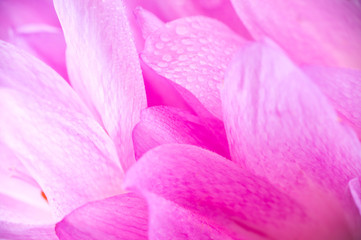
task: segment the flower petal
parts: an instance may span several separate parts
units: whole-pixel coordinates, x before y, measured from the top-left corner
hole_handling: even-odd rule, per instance
[[[83,0],[79,1],[69,1],[55,0],[54,4],[64,31],[67,47],[67,55],[69,75],[72,85],[95,114],[99,116],[101,122],[115,143],[123,168],[126,169],[135,162],[131,136],[132,129],[140,117],[140,110],[146,106],[146,99],[143,80],[138,56],[132,32],[123,1],[114,0],[98,1]]]
[[[352,196],[354,200],[354,202],[359,211],[361,217],[361,179],[359,178],[353,178],[349,183],[349,187],[351,191]]]
[[[213,114],[220,119],[222,114],[219,88],[224,76],[224,71],[231,59],[232,54],[244,43],[244,40],[238,36],[227,27],[216,20],[204,17],[190,17],[176,20],[168,23],[162,28],[152,34],[146,39],[145,48],[142,57],[145,63],[155,70],[159,74],[176,83],[188,90],[197,97],[202,104]]]
[[[339,68],[307,66],[302,68],[308,76],[309,75],[331,102],[341,118],[347,122],[355,130],[361,140],[361,71]]]
[[[242,169],[232,162],[214,153],[191,145],[173,144],[166,144],[155,148],[147,152],[127,173],[125,183],[126,188],[140,191],[147,200],[150,207],[150,232],[157,230],[152,230],[153,225],[160,226],[151,219],[169,219],[169,223],[176,223],[176,226],[166,226],[163,239],[169,239],[172,231],[178,231],[173,234],[195,234],[197,231],[189,231],[204,221],[205,228],[209,227],[230,237],[237,239],[252,237],[278,239],[290,239],[298,237],[300,239],[340,239],[350,236],[344,230],[345,225],[333,209],[330,214],[328,207],[333,207],[320,199],[317,204],[299,203],[284,193],[278,190],[267,181]],[[162,209],[157,203],[163,206],[163,201],[153,201],[153,195],[173,203],[168,206],[174,209]],[[190,224],[181,224],[173,218],[185,214],[181,219],[188,219]],[[185,209],[177,213],[178,206]],[[189,238],[198,239],[196,235],[190,235]]]
[[[134,240],[147,239],[148,221],[148,211],[146,203],[143,199],[132,193],[128,193],[116,196],[95,202],[89,203],[75,210],[64,218],[63,220],[56,225],[56,233],[60,240],[86,240],[90,239],[94,240],[115,239],[130,239]]]
[[[121,185],[123,173],[119,164],[114,144],[98,123],[94,120],[86,107],[70,87],[59,75],[37,59],[14,47],[9,44],[0,41],[0,112],[5,114],[0,114],[0,141],[7,145],[11,149],[33,177],[39,184],[45,193],[54,213],[60,218],[77,207],[91,200],[95,200],[117,194],[122,191]]]
[[[282,188],[292,188],[297,192],[298,188],[307,182],[304,178],[309,178],[320,186],[324,187],[324,191],[329,191],[343,198],[348,181],[361,173],[361,146],[355,134],[348,128],[340,124],[336,113],[325,97],[319,90],[316,85],[293,64],[278,47],[269,42],[249,45],[237,54],[227,73],[222,96],[225,126],[230,146],[232,159],[246,168],[266,177]]]
[[[159,145],[170,143],[180,143],[196,145],[208,149],[225,157],[229,158],[229,153],[226,136],[223,124],[221,121],[214,119],[208,119],[195,116],[186,111],[181,110],[176,108],[172,108],[163,106],[148,108],[142,111],[141,120],[136,126],[133,131],[133,136],[135,152],[137,159],[149,150]]]
[[[58,240],[58,239],[55,234],[54,225],[35,225],[23,224],[4,222],[0,221],[0,235],[1,239],[22,240]]]
[[[358,1],[334,0],[321,0],[291,1],[277,0],[273,1],[259,0],[231,0],[239,16],[253,36],[257,39],[267,36],[271,38],[290,54],[293,59],[300,63],[321,64],[336,66],[347,67],[361,69],[361,60],[360,56],[361,48],[361,9]]]

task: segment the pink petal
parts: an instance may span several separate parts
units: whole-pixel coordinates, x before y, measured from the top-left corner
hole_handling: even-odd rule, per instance
[[[213,19],[202,17],[190,17],[184,18],[167,23],[165,26],[149,36],[146,40],[145,47],[142,57],[145,63],[155,70],[159,74],[182,86],[196,96],[203,105],[213,114],[220,119],[222,114],[219,88],[224,76],[224,71],[231,59],[232,54],[244,43],[244,40],[231,31],[228,27]]]
[[[42,188],[46,195],[54,213],[60,218],[77,207],[89,201],[107,197],[121,192],[122,171],[119,164],[114,144],[98,123],[94,120],[86,107],[65,81],[46,65],[35,58],[10,45],[0,41],[0,112],[5,114],[0,114],[0,140],[10,148]]]
[[[341,119],[347,122],[355,130],[361,140],[361,71],[338,68],[308,66],[303,68],[306,74],[309,75],[322,91],[329,99],[338,113]]]
[[[54,225],[40,225],[18,224],[6,222],[1,222],[0,220],[0,235],[1,239],[22,240],[56,240],[58,239],[55,234]]]
[[[88,0],[74,1],[65,1],[55,0],[54,4],[64,31],[67,47],[68,67],[71,83],[87,104],[100,119],[105,128],[115,143],[122,166],[126,169],[135,162],[131,136],[132,129],[139,120],[140,110],[146,106],[146,99],[139,61],[132,32],[123,1],[112,0],[104,1],[92,1]]]
[[[221,155],[229,158],[229,153],[226,136],[222,122],[218,120],[199,117],[193,115],[188,112],[176,108],[172,108],[163,106],[148,108],[142,111],[141,120],[136,126],[133,131],[133,136],[135,152],[137,159],[149,150],[159,145],[170,143],[181,143],[195,145],[208,149]]]
[[[331,0],[321,0],[291,1],[277,0],[273,1],[259,0],[231,0],[239,16],[253,36],[257,39],[264,37],[270,37],[289,53],[293,59],[300,63],[305,63],[347,67],[361,69],[361,60],[360,56],[361,48],[361,10],[359,1]]]
[[[221,21],[226,24],[235,31],[243,36],[249,40],[250,36],[243,24],[238,17],[234,9],[233,8],[230,0],[175,0],[169,1],[157,0],[153,1],[143,0],[138,0],[139,4],[145,8],[153,12],[160,18],[165,21],[174,20],[178,18],[190,16],[196,16],[201,15],[210,17]]]
[[[359,211],[359,212],[361,216],[361,179],[359,178],[353,178],[349,183],[349,187],[355,204]]]
[[[324,192],[331,192],[343,199],[348,180],[361,174],[361,146],[355,134],[349,129],[340,124],[337,114],[315,84],[294,65],[277,46],[268,42],[251,44],[236,55],[227,73],[222,96],[225,125],[231,151],[232,159],[244,167],[269,179],[280,187],[296,194],[306,185],[315,184],[322,187]]]
[[[60,240],[86,240],[90,239],[94,240],[115,239],[130,239],[135,240],[142,239],[147,240],[148,220],[148,211],[146,203],[143,199],[132,193],[128,193],[95,202],[89,203],[75,210],[64,218],[63,220],[56,225],[56,233]]]
[[[167,144],[150,150],[128,171],[125,182],[126,188],[138,190],[146,197],[150,206],[150,233],[158,229],[151,229],[160,225],[157,220],[171,223],[160,233],[163,237],[157,239],[169,239],[172,234],[185,236],[191,239],[201,239],[192,228],[196,229],[200,222],[204,222],[204,229],[211,228],[216,232],[221,233],[235,239],[248,239],[252,237],[276,239],[303,239],[341,239],[349,236],[345,224],[333,210],[329,213],[329,203],[321,201],[312,207],[303,203],[298,203],[284,193],[278,190],[267,181],[244,170],[232,162],[212,152],[191,145]],[[187,224],[181,224],[175,219],[187,219]],[[217,235],[209,239],[220,239]],[[163,199],[157,201],[158,197]],[[153,197],[157,197],[155,201]]]
[[[43,240],[57,239],[55,235],[55,226],[54,221],[51,216],[49,212],[43,209],[22,201],[13,198],[0,193],[0,239],[15,239],[20,240],[45,239]],[[24,195],[29,193],[29,191],[22,192]],[[3,179],[1,179],[2,185],[4,184]],[[28,195],[29,198],[33,197]],[[40,196],[40,190],[39,193]]]

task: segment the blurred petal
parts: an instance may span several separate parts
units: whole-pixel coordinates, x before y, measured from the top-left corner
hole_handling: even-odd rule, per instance
[[[165,21],[169,21],[177,19],[182,17],[193,16],[197,16],[201,15],[210,17],[219,20],[226,24],[235,31],[245,38],[250,39],[250,35],[238,17],[234,9],[233,8],[230,0],[175,0],[169,1],[157,0],[153,1],[143,0],[134,0],[140,5],[149,10],[153,12],[160,18]]]
[[[77,207],[89,201],[107,197],[121,192],[122,171],[119,164],[114,144],[98,123],[94,120],[86,107],[63,79],[47,66],[35,58],[8,44],[0,41],[0,112],[5,114],[0,114],[0,141],[7,145],[39,184],[45,193],[54,213],[60,218]]]
[[[145,47],[142,57],[145,63],[155,70],[159,74],[183,87],[195,95],[205,107],[209,111],[217,117],[221,119],[222,114],[219,88],[223,80],[224,75],[224,71],[231,59],[232,54],[244,43],[244,40],[238,36],[227,27],[221,23],[213,19],[202,17],[190,17],[173,21],[168,23],[163,27],[149,36],[146,40]],[[185,95],[182,96],[189,102]]]
[[[221,155],[229,159],[229,153],[226,136],[222,122],[218,120],[199,117],[193,115],[188,112],[176,108],[172,108],[163,106],[148,108],[142,111],[141,120],[136,126],[133,131],[133,136],[135,152],[137,159],[149,150],[159,145],[170,143],[181,143],[195,145],[208,149]]]
[[[148,211],[146,203],[143,199],[132,193],[123,194],[95,202],[89,203],[75,210],[64,218],[63,220],[56,225],[56,233],[60,240],[89,240],[120,239],[129,239],[136,240],[147,239],[148,221]]]
[[[222,232],[223,236],[227,235],[231,238],[240,239],[246,239],[253,238],[290,239],[298,237],[300,239],[340,239],[350,236],[343,232],[344,223],[333,215],[336,211],[322,211],[326,209],[310,208],[303,203],[298,203],[282,192],[278,190],[267,181],[243,170],[232,162],[214,153],[191,145],[167,144],[155,148],[149,151],[128,171],[125,182],[126,188],[133,189],[141,192],[148,201],[150,208],[150,233],[158,229],[151,229],[160,225],[154,219],[171,223],[161,232],[162,236],[154,239],[170,239],[171,234],[187,236],[191,239],[198,239],[197,231],[192,231],[203,222],[205,232],[209,233],[208,228],[213,228],[215,232]],[[188,220],[189,224],[179,224],[178,217]],[[319,207],[323,205],[329,207],[328,202],[319,201]],[[210,235],[210,239],[221,239],[218,235]],[[164,199],[153,201],[154,196]],[[167,207],[172,209],[163,209],[158,205]],[[178,208],[185,208],[179,212]],[[173,202],[168,205],[167,201]]]
[[[225,125],[231,151],[232,159],[245,168],[269,179],[272,183],[285,190],[292,196],[308,205],[316,202],[330,204],[329,212],[336,211],[342,215],[331,214],[333,219],[349,219],[350,211],[341,209],[348,206],[341,206],[345,201],[345,190],[349,180],[356,176],[360,175],[361,169],[360,159],[361,149],[360,143],[353,131],[341,125],[335,112],[325,97],[319,90],[285,55],[277,46],[268,42],[253,44],[240,51],[235,57],[226,75],[225,84],[222,95]],[[314,211],[318,213],[325,206],[321,206]]]
[[[349,185],[354,202],[359,211],[359,212],[361,216],[361,179],[359,178],[355,178],[350,181]]]
[[[130,24],[127,18],[126,11],[123,1],[112,0],[100,1],[83,0],[79,1],[65,1],[55,0],[54,4],[63,28],[67,45],[67,56],[69,75],[72,84],[87,104],[98,117],[115,143],[122,166],[125,170],[135,161],[131,136],[132,129],[139,120],[140,110],[146,106],[146,99],[143,80],[141,72],[140,65]]]
[[[289,53],[291,57],[299,63],[322,64],[332,66],[351,67],[349,68],[361,69],[361,60],[360,56],[361,48],[361,9],[359,0],[352,1],[342,0],[321,0],[291,1],[277,0],[273,1],[261,0],[231,0],[239,16],[253,36],[257,39],[264,37],[270,37]]]
[[[142,35],[144,39],[145,39],[158,29],[164,26],[164,22],[162,21],[155,15],[151,12],[144,9],[140,7],[137,7],[134,11],[135,16],[138,23],[141,29]]]
[[[346,121],[355,130],[361,140],[361,71],[338,68],[308,66],[303,68],[305,72],[318,86],[321,90],[329,99],[338,113],[341,119]]]

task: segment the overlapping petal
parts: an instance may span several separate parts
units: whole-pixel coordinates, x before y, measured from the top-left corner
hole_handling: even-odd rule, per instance
[[[148,235],[148,210],[145,200],[132,193],[128,193],[116,196],[95,202],[89,203],[77,209],[68,215],[60,222],[56,225],[56,233],[60,240],[102,240],[107,239],[111,240],[120,239],[146,240]]]
[[[135,161],[131,136],[132,129],[139,120],[140,110],[146,106],[146,99],[143,80],[134,39],[123,1],[112,0],[100,1],[85,0],[79,1],[56,1],[54,3],[64,32],[67,45],[67,61],[70,80],[73,86],[98,118],[108,133],[115,142],[122,166],[125,170]]]
[[[336,68],[313,66],[307,66],[302,68],[305,72],[317,85],[320,89],[328,98],[338,113],[340,118],[348,123],[356,132],[361,139],[361,71],[340,68]]]
[[[35,58],[4,42],[0,42],[0,106],[1,110],[0,119],[0,142],[5,144],[11,149],[44,191],[51,207],[57,217],[62,217],[75,208],[89,201],[107,197],[121,192],[122,172],[114,145],[110,138],[93,118],[90,112],[71,88],[57,73]]]
[[[166,25],[152,34],[146,39],[145,48],[141,59],[159,74],[183,87],[193,94],[205,107],[209,111],[218,118],[222,118],[222,111],[219,91],[224,75],[224,70],[230,61],[233,54],[245,41],[220,22],[213,19],[202,17],[190,17],[176,20],[165,24]],[[187,95],[181,92],[186,100],[190,101]]]
[[[361,179],[359,178],[353,178],[349,183],[349,187],[355,204],[358,209],[358,210],[361,216]]]
[[[237,54],[226,75],[225,85],[222,94],[226,130],[230,145],[232,158],[245,168],[265,177],[282,189],[287,189],[288,193],[297,198],[306,200],[310,203],[317,201],[310,191],[314,191],[332,205],[336,195],[339,202],[345,200],[345,192],[349,180],[361,173],[361,146],[354,132],[340,123],[336,113],[326,98],[312,81],[290,61],[278,47],[268,41],[249,45]],[[309,196],[305,198],[307,191]],[[345,211],[346,215],[351,213]]]
[[[223,124],[221,121],[214,119],[209,119],[195,116],[186,111],[170,107],[160,106],[156,107],[148,108],[142,111],[141,120],[136,126],[133,131],[133,136],[136,158],[140,157],[149,150],[159,145],[170,143],[180,143],[196,145],[213,151],[229,159],[229,153],[226,136]]]
[[[239,16],[252,35],[258,40],[263,37],[270,37],[289,53],[293,59],[300,63],[318,64],[353,68],[357,69],[361,69],[361,60],[360,56],[361,48],[361,9],[359,1],[335,0],[322,0],[290,1],[278,0],[274,1],[260,0],[231,0]]]
[[[127,173],[125,184],[127,188],[139,191],[146,197],[150,206],[150,232],[159,230],[155,235],[154,239],[167,239],[174,234],[182,239],[202,239],[204,233],[204,239],[220,239],[220,236],[226,236],[237,239],[262,239],[266,238],[285,239],[295,238],[304,239],[339,239],[350,236],[343,220],[333,208],[331,212],[327,207],[334,207],[318,198],[317,207],[315,203],[301,202],[290,197],[283,192],[278,190],[266,180],[257,176],[222,157],[209,151],[191,145],[173,144],[166,144],[148,151]],[[151,229],[161,225],[157,221],[166,221],[170,224],[160,229]],[[187,224],[179,224],[174,218],[187,222]],[[204,226],[203,231],[198,232],[193,229],[199,229],[200,225]],[[157,204],[164,207],[160,209]]]

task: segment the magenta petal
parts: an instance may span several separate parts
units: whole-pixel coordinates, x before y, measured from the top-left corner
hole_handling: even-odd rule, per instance
[[[310,76],[312,80],[316,83],[321,90],[329,99],[338,113],[341,119],[345,121],[355,130],[361,140],[361,71],[338,68],[308,66],[303,68],[306,74]]]
[[[237,54],[227,73],[222,97],[226,130],[230,145],[232,158],[241,165],[269,179],[284,188],[306,183],[310,180],[300,180],[309,177],[314,182],[337,195],[342,199],[348,182],[352,178],[361,174],[361,145],[354,133],[340,124],[337,114],[315,84],[294,65],[277,46],[268,42],[252,44]]]
[[[39,184],[45,193],[53,211],[59,218],[63,216],[86,202],[118,194],[122,191],[121,185],[123,173],[119,164],[114,144],[98,123],[93,119],[91,114],[68,84],[57,74],[42,62],[9,44],[0,41],[0,112],[5,114],[0,114],[0,141],[12,150],[32,176]]]
[[[229,159],[229,154],[226,135],[224,129],[223,123],[221,121],[214,119],[209,119],[195,116],[186,111],[175,108],[160,106],[156,107],[148,108],[142,111],[141,120],[136,126],[133,131],[133,136],[136,158],[140,157],[149,150],[159,145],[170,143],[181,143],[195,145],[211,150]]]
[[[63,220],[56,225],[56,233],[60,240],[86,240],[90,239],[94,240],[115,239],[129,239],[136,240],[147,239],[148,221],[148,210],[145,200],[132,193],[124,194],[98,201],[89,203],[75,210],[64,218]]]
[[[64,31],[67,47],[67,61],[70,80],[73,86],[92,110],[95,115],[99,115],[99,119],[115,143],[122,166],[125,170],[135,161],[131,136],[132,129],[139,120],[140,110],[146,106],[146,99],[143,80],[138,56],[132,32],[124,4],[122,0],[94,1],[85,0],[77,1],[65,1],[55,0],[54,4]]]
[[[176,144],[166,144],[155,148],[147,152],[126,174],[125,186],[130,189],[135,189],[144,195],[150,205],[150,233],[153,226],[157,227],[161,223],[153,222],[155,218],[164,223],[165,219],[176,226],[169,225],[164,230],[163,239],[169,239],[172,234],[195,234],[196,231],[189,231],[201,222],[205,223],[205,228],[209,227],[230,237],[237,239],[252,237],[278,239],[290,239],[298,237],[302,239],[341,239],[349,236],[345,224],[333,208],[330,213],[329,203],[320,200],[318,204],[310,207],[307,203],[299,203],[284,193],[278,190],[267,181],[241,169],[238,165],[216,154],[196,146]],[[179,224],[174,218],[187,219],[187,224]],[[174,209],[164,209],[157,207],[158,202],[163,205]],[[188,237],[196,240],[198,235],[192,235]],[[154,195],[164,200],[153,200]],[[184,209],[178,211],[178,207]],[[192,225],[193,220],[196,225]]]
[[[271,1],[263,0],[231,0],[239,16],[253,36],[257,39],[267,36],[271,38],[290,54],[293,59],[300,63],[321,64],[354,68],[361,69],[361,60],[360,56],[361,48],[361,10],[359,1],[333,0],[311,0],[295,1],[275,0]]]
[[[238,36],[226,26],[216,20],[204,17],[190,17],[176,20],[168,23],[162,28],[150,35],[146,40],[145,47],[142,58],[149,66],[162,76],[178,84],[186,89],[196,96],[206,109],[219,118],[222,118],[222,113],[219,89],[223,80],[225,69],[230,61],[232,55],[245,41]],[[187,96],[183,94],[184,98],[188,100]]]

